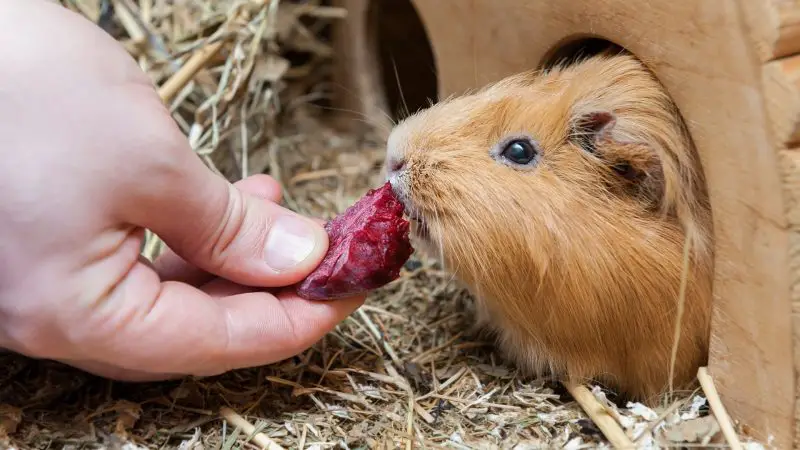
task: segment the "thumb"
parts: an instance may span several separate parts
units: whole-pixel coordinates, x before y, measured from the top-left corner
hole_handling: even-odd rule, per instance
[[[328,238],[324,229],[318,222],[300,215],[266,199],[244,192],[207,168],[191,151],[187,149],[177,171],[153,171],[146,182],[136,187],[140,191],[131,222],[153,231],[181,258],[203,270],[242,285],[268,287],[287,286],[301,281],[320,263],[328,247]],[[161,179],[153,181],[153,175]]]

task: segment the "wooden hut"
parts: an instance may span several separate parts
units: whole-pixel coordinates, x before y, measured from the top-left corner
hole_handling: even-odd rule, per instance
[[[338,106],[359,112],[374,119],[399,108],[398,85],[411,110],[426,106],[427,97],[436,98],[474,88],[517,72],[541,66],[551,56],[593,42],[590,38],[601,38],[623,47],[647,63],[668,90],[683,114],[700,154],[712,202],[716,251],[715,304],[709,371],[732,418],[747,427],[755,438],[782,448],[798,447],[800,410],[797,369],[800,362],[800,180],[800,94],[800,2],[793,0],[599,0],[532,1],[528,0],[339,0],[349,11],[349,19],[334,32],[339,58],[337,82],[342,88]]]

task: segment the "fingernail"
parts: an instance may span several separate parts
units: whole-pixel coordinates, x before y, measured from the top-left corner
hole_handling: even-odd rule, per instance
[[[313,252],[317,244],[317,233],[310,227],[314,226],[300,217],[285,215],[278,218],[271,228],[268,235],[265,250],[265,259],[267,264],[275,270],[282,271],[291,269],[306,260]]]

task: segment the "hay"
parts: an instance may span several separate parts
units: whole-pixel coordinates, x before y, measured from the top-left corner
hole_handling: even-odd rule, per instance
[[[599,431],[559,384],[520,377],[472,327],[472,301],[435,262],[413,257],[400,280],[371,294],[368,303],[307,352],[272,366],[240,370],[216,377],[143,384],[113,383],[53,363],[32,361],[12,354],[0,354],[0,441],[14,448],[174,448],[187,449],[278,448],[551,448],[609,447]],[[378,133],[353,135],[338,132],[324,122],[323,107],[311,103],[325,100],[332,50],[324,39],[327,23],[344,18],[344,11],[309,1],[300,3],[220,0],[65,1],[61,3],[95,21],[122,42],[158,86],[182,129],[207,165],[232,181],[254,173],[269,173],[285,187],[285,206],[308,215],[329,218],[380,182],[383,145]],[[595,386],[592,391],[641,448],[681,444],[686,447],[724,443],[717,423],[706,413],[705,398],[692,392],[653,411],[636,403],[620,409],[605,399],[605,393]],[[150,257],[159,251],[158,239],[149,235],[145,251]],[[198,50],[203,52],[195,69],[181,69]]]

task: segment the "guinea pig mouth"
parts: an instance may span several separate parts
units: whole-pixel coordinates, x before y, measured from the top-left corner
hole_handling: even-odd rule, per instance
[[[411,220],[420,223],[423,221],[419,214],[412,210],[407,207],[406,206],[405,211],[404,211],[409,220]]]
[[[416,222],[416,227],[415,234],[420,238],[426,240],[430,240],[430,233],[428,227],[423,223],[425,222]]]
[[[421,239],[430,240],[430,233],[425,220],[420,216],[417,213],[406,210],[406,214],[413,224],[413,230],[414,234]]]
[[[405,184],[395,176],[396,177],[389,177],[389,182],[396,196],[403,206],[406,217],[413,223],[412,231],[416,236],[425,240],[429,240],[430,234],[424,216],[413,205],[409,197],[409,193]]]
[[[405,214],[409,220],[415,222],[418,226],[422,227],[425,223],[424,219],[419,212],[412,208],[407,205],[405,207]]]

